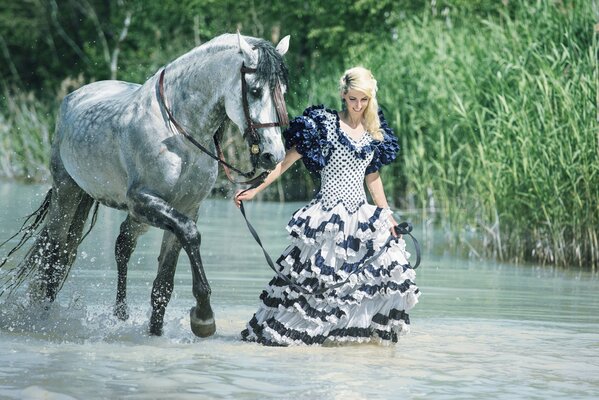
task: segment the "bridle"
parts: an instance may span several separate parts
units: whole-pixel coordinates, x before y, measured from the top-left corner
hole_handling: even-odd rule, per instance
[[[249,136],[250,146],[250,153],[255,156],[260,153],[260,141],[256,129],[272,127],[279,127],[288,125],[288,117],[285,102],[280,84],[278,80],[271,92],[271,95],[275,104],[278,122],[256,123],[250,118],[248,99],[248,86],[245,77],[246,74],[252,74],[257,72],[258,69],[246,67],[244,63],[243,63],[240,70],[241,74],[242,95],[243,109],[246,121],[246,129],[243,136]]]
[[[240,71],[241,76],[242,98],[243,108],[246,124],[244,135],[248,140],[250,147],[250,154],[252,165],[252,170],[248,172],[244,172],[225,161],[224,156],[217,137],[220,130],[219,128],[213,138],[218,156],[214,154],[191,135],[176,121],[171,111],[166,104],[164,93],[164,81],[166,66],[162,70],[159,79],[159,85],[158,89],[160,102],[167,115],[168,119],[180,133],[199,149],[222,165],[227,177],[232,183],[239,184],[245,184],[256,186],[262,182],[271,171],[265,171],[247,181],[240,182],[233,179],[230,170],[232,170],[247,178],[254,176],[256,172],[257,157],[263,150],[257,130],[262,128],[275,127],[282,127],[288,125],[288,119],[285,101],[280,84],[279,80],[271,90],[271,96],[275,104],[275,109],[277,114],[278,122],[254,123],[249,113],[248,90],[248,86],[245,78],[246,74],[256,73],[258,69],[246,67],[243,62]]]

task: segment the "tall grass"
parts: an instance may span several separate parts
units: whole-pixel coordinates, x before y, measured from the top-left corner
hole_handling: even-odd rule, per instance
[[[400,179],[390,180],[387,191],[404,197],[426,214],[440,215],[456,243],[464,244],[473,253],[513,261],[531,260],[536,262],[596,268],[599,264],[599,144],[596,115],[597,65],[597,34],[593,32],[593,16],[589,2],[538,2],[523,2],[499,15],[467,24],[449,11],[444,19],[423,18],[404,22],[394,43],[365,51],[357,48],[354,54],[369,54],[365,62],[372,67],[381,84],[380,102],[389,108],[388,118],[397,129],[403,144],[403,160],[387,173]]]
[[[30,181],[38,181],[47,179],[49,175],[48,167],[50,154],[50,133],[54,123],[54,117],[49,110],[49,106],[36,99],[33,95],[5,89],[0,99],[0,177],[12,179],[22,179]]]
[[[431,12],[405,21],[398,27],[394,40],[382,40],[378,46],[367,44],[349,49],[346,64],[334,74],[319,69],[313,73],[312,97],[336,103],[334,82],[345,66],[360,64],[370,67],[379,81],[379,101],[385,108],[387,118],[396,130],[402,143],[401,161],[383,170],[386,191],[401,208],[415,208],[421,211],[424,219],[435,219],[442,224],[454,245],[478,256],[492,256],[500,260],[527,261],[596,269],[599,264],[599,135],[597,116],[598,69],[597,64],[597,34],[590,1],[551,2],[540,1],[509,1],[502,13],[477,20],[448,8],[435,18]]]

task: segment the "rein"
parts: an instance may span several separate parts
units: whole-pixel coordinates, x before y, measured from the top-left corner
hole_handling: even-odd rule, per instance
[[[162,69],[159,79],[159,99],[161,104],[167,115],[169,121],[174,125],[178,132],[204,153],[215,160],[222,165],[228,180],[235,184],[250,185],[261,184],[271,171],[265,171],[251,179],[244,182],[240,182],[233,179],[230,170],[233,170],[248,179],[256,173],[256,159],[262,150],[257,129],[271,127],[280,127],[288,124],[288,119],[286,107],[280,84],[278,80],[272,92],[272,95],[278,119],[278,122],[260,123],[254,123],[251,118],[249,111],[249,105],[247,97],[247,83],[245,77],[246,74],[256,73],[257,69],[249,68],[243,63],[240,69],[241,77],[243,109],[246,122],[245,137],[249,137],[250,145],[250,155],[253,165],[252,170],[248,172],[244,172],[227,162],[226,162],[216,133],[213,138],[215,145],[216,151],[218,155],[214,154],[191,135],[176,121],[171,111],[166,104],[164,92],[164,81],[166,66]]]
[[[346,279],[329,286],[322,284],[316,289],[308,290],[303,287],[288,277],[284,275],[276,268],[272,259],[262,244],[258,234],[247,218],[244,206],[242,201],[240,201],[240,210],[251,234],[262,250],[269,267],[274,271],[276,275],[290,286],[294,288],[302,294],[315,295],[320,295],[330,290],[338,288],[348,283],[352,275],[356,275],[363,271],[370,264],[383,254],[393,241],[397,242],[398,238],[391,235],[376,253],[363,262],[363,264],[350,273]],[[415,237],[410,233],[413,229],[411,224],[407,222],[402,222],[394,227],[397,234],[403,235],[407,235],[412,239],[416,252],[416,262],[413,267],[408,261],[408,268],[417,269],[421,261],[421,253],[419,244]],[[252,187],[243,191],[242,193],[253,188]]]

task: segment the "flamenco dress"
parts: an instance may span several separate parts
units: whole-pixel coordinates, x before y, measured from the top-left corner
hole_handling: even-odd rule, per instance
[[[389,236],[391,210],[368,204],[364,188],[365,174],[372,173],[395,159],[399,148],[396,137],[388,126],[381,111],[379,116],[384,134],[383,141],[377,141],[367,132],[356,142],[340,129],[338,113],[323,106],[312,106],[304,111],[303,115],[294,119],[284,134],[286,148],[296,147],[307,169],[320,174],[321,182],[320,190],[310,203],[295,212],[287,226],[291,243],[276,262],[280,273],[303,288],[303,291],[276,275],[260,295],[259,307],[241,334],[242,339],[268,345],[307,345],[376,342],[374,343],[396,343],[399,336],[408,332],[410,323],[408,312],[417,302],[420,293],[414,282],[416,273],[409,265],[404,239],[392,240],[383,253],[361,270],[361,266],[384,246]],[[328,287],[348,280],[344,285],[322,292],[317,288]]]

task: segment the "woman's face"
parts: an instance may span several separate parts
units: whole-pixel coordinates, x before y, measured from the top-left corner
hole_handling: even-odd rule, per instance
[[[369,101],[369,97],[364,93],[360,91],[353,89],[349,89],[343,96],[348,110],[351,114],[356,115],[361,115],[367,107]]]

